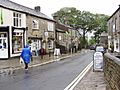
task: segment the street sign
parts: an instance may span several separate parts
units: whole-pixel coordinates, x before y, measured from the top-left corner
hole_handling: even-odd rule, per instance
[[[94,54],[93,61],[93,71],[103,71],[103,53],[99,52],[95,52]]]

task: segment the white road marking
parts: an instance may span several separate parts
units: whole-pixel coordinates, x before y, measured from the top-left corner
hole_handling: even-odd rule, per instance
[[[93,61],[80,73],[68,86],[63,90],[73,90],[75,87],[85,75],[89,70],[92,66],[93,65]]]

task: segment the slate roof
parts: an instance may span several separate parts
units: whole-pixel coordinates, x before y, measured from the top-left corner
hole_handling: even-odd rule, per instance
[[[63,24],[57,23],[56,24],[56,28],[59,29],[63,30],[64,32],[64,30],[67,31],[68,29],[68,27]]]
[[[0,7],[2,7],[8,9],[17,11],[21,12],[35,16],[45,19],[52,21],[55,21],[46,15],[40,12],[36,12],[35,10],[22,5],[16,3],[9,0],[0,0]]]

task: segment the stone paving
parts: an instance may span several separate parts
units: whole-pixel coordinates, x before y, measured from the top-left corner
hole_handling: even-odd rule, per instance
[[[104,78],[104,73],[102,72],[93,72],[92,67],[89,71],[88,73],[87,71],[87,73],[83,78],[76,86],[73,90],[106,90],[106,84]]]

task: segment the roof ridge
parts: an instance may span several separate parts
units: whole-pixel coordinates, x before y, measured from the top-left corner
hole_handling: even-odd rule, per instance
[[[33,15],[43,18],[54,21],[54,20],[45,14],[41,12],[37,12],[33,9],[29,7],[19,4],[10,0],[0,0],[1,1],[0,4],[1,6],[11,9],[19,11]]]

